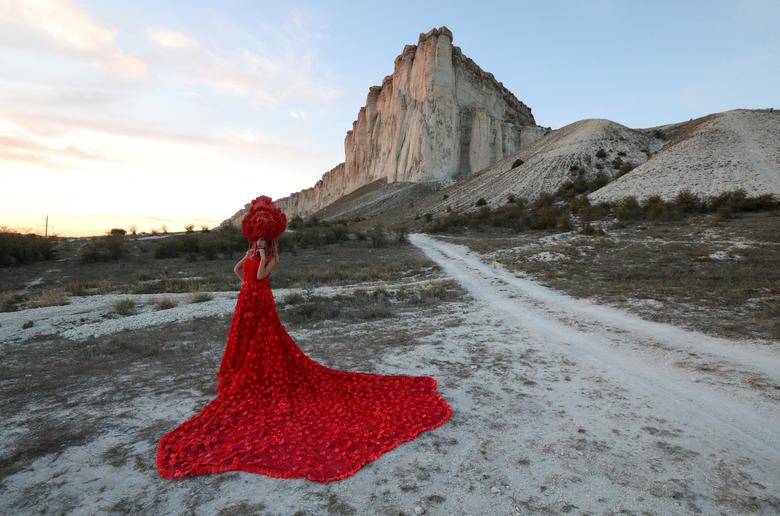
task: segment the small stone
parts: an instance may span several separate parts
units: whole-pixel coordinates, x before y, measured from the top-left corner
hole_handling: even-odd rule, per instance
[[[419,506],[415,506],[414,509],[415,514],[422,514],[426,511],[425,510],[423,507]]]
[[[491,491],[493,494],[497,494],[501,492],[500,491],[498,487],[494,486],[492,488],[491,486]]]

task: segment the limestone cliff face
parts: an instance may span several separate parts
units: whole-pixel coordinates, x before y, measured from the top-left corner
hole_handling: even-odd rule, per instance
[[[417,45],[407,45],[396,59],[393,74],[384,77],[381,86],[370,86],[366,101],[345,138],[345,161],[324,174],[314,186],[274,201],[290,217],[297,215],[306,216],[364,185],[384,177],[388,183],[436,181],[446,183],[480,170],[536,141],[550,130],[537,126],[530,109],[520,101],[491,74],[484,71],[452,44],[453,38],[450,29],[442,27],[420,35]],[[243,217],[243,210],[230,219]]]

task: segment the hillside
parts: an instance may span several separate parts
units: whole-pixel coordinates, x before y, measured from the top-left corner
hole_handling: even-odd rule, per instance
[[[612,201],[632,194],[639,199],[654,195],[667,199],[674,197],[681,190],[686,189],[703,196],[716,195],[726,191],[742,188],[750,195],[769,193],[780,194],[780,113],[773,110],[753,110],[740,109],[709,115],[683,124],[675,134],[652,159],[611,183],[589,195],[591,202]]]

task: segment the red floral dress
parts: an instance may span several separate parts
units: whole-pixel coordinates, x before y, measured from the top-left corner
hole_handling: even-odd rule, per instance
[[[282,478],[303,477],[324,483],[345,478],[357,472],[362,466],[421,433],[442,425],[451,416],[451,408],[437,391],[437,382],[433,377],[364,373],[331,369],[311,359],[300,350],[279,319],[267,275],[260,281],[256,277],[260,259],[250,259],[244,261],[244,281],[239,292],[223,358],[218,373],[218,395],[196,414],[162,436],[157,448],[157,469],[162,478],[170,478],[238,470]]]

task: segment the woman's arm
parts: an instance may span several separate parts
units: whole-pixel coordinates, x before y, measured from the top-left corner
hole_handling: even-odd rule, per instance
[[[239,270],[242,266],[243,262],[247,259],[249,255],[249,251],[246,252],[244,256],[234,267],[234,272],[238,277],[241,280],[243,280],[243,276],[240,270]]]
[[[264,252],[261,251],[261,263],[259,267],[258,266],[257,279],[259,280],[263,278],[272,272],[278,262],[278,255],[275,255],[269,259],[266,260],[266,256]]]

